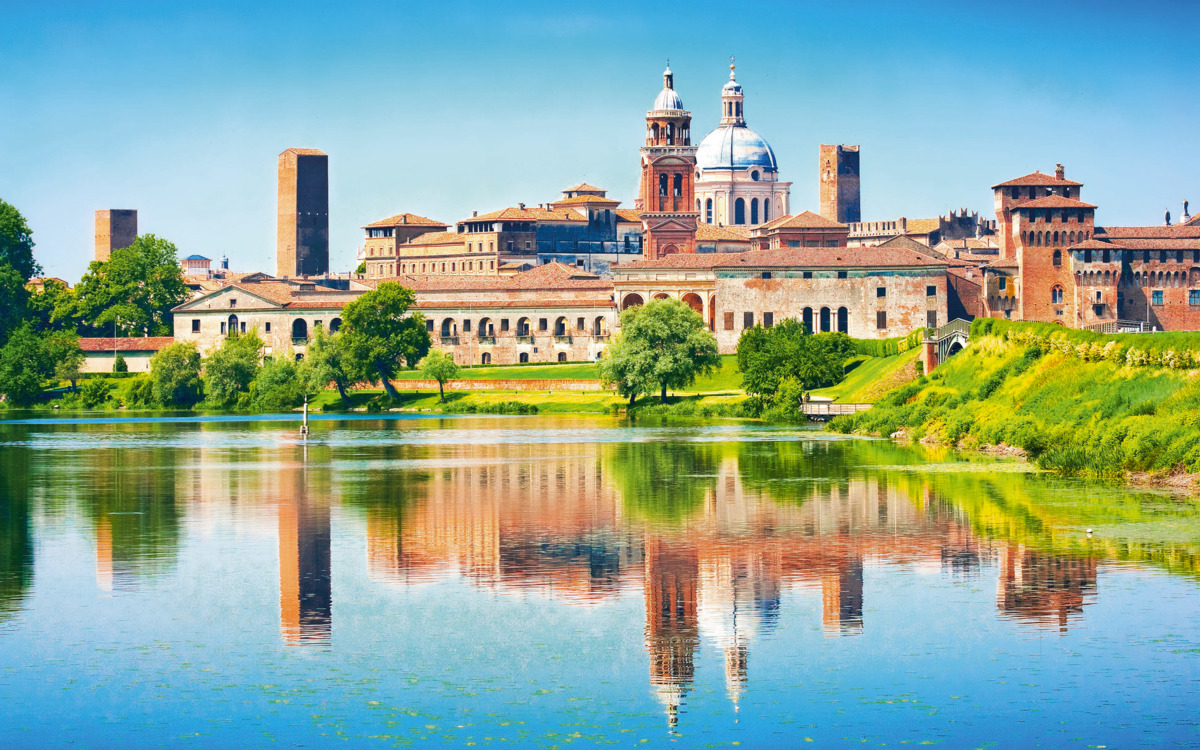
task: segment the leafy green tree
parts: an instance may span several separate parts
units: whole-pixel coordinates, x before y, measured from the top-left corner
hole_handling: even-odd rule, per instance
[[[342,363],[348,376],[355,381],[381,380],[388,397],[397,398],[398,394],[390,381],[400,366],[401,360],[411,366],[423,359],[429,350],[430,340],[423,317],[418,313],[406,314],[416,300],[413,291],[394,282],[385,282],[346,306],[343,311],[343,325],[338,333],[343,353]]]
[[[366,274],[366,265],[365,261],[361,261],[355,270],[355,274]]]
[[[41,273],[41,268],[33,258],[33,246],[32,233],[24,218],[16,208],[0,199],[0,265],[7,264],[19,274],[23,283]]]
[[[285,356],[278,359],[270,359],[264,362],[250,387],[251,406],[256,412],[280,412],[292,409],[301,403],[305,395],[304,383],[298,364],[290,357]]]
[[[792,319],[788,319],[769,329],[757,326],[745,330],[739,340],[737,355],[739,367],[743,374],[743,387],[746,392],[758,396],[762,402],[772,402],[784,381],[790,378],[806,390],[835,384],[843,379],[846,360],[854,354],[853,342],[843,333],[810,334],[802,324]]]
[[[54,312],[58,309],[69,310],[74,302],[74,292],[68,288],[64,282],[54,279],[44,279],[41,291],[30,293],[27,306],[30,317],[34,320],[37,329],[43,331],[63,328],[63,316],[56,317]]]
[[[203,391],[203,385],[200,377],[201,365],[201,357],[193,342],[176,342],[160,350],[151,357],[149,378],[154,401],[163,406],[177,406],[189,408],[201,400]],[[140,393],[135,394],[131,388],[130,396],[141,397]]]
[[[708,373],[720,366],[716,339],[705,325],[702,317],[683,302],[672,299],[653,300],[642,306],[627,308],[620,316],[621,332],[612,343],[599,366],[602,381],[617,387],[619,393],[629,397],[631,406],[641,393],[649,393],[656,388],[660,390],[661,400],[665,404],[668,388],[683,388],[693,383],[697,376]]]
[[[189,291],[184,283],[175,245],[166,240],[148,234],[139,236],[129,247],[114,250],[108,261],[93,261],[77,287],[72,304],[55,307],[55,321],[77,323],[81,330],[97,335],[113,335],[124,336],[142,335],[167,336],[172,334],[172,308],[188,299]]]
[[[30,295],[19,272],[6,262],[0,261],[0,346],[3,346],[12,332],[27,317],[27,306]]]
[[[251,385],[259,371],[264,349],[264,343],[255,330],[245,334],[231,336],[225,340],[222,346],[210,352],[204,363],[204,375],[208,402],[214,406],[224,408],[232,407],[241,395],[249,393]]]
[[[113,370],[114,373],[128,373],[128,366],[127,362],[122,354],[118,353],[114,359]]]
[[[316,328],[307,348],[306,356],[299,364],[298,378],[304,395],[311,397],[328,387],[329,382],[335,383],[343,406],[348,406],[350,402],[346,391],[351,382],[344,365],[344,350],[341,332],[326,334],[323,328]]]
[[[83,406],[87,409],[94,409],[103,404],[109,399],[110,389],[110,385],[108,381],[102,378],[92,378],[85,382],[80,391],[80,400]]]
[[[0,391],[10,403],[22,407],[32,405],[41,393],[44,380],[49,376],[50,371],[42,342],[36,333],[31,322],[25,321],[13,331],[4,347],[0,351]]]
[[[126,381],[122,384],[119,394],[120,401],[128,408],[145,407],[155,405],[155,398],[153,388],[153,382],[149,374],[140,374]]]
[[[57,331],[50,334],[43,339],[43,349],[44,355],[55,379],[61,381],[70,381],[72,389],[77,388],[76,384],[85,360],[85,356],[79,344],[79,336],[73,331]]]
[[[432,350],[420,363],[419,368],[425,376],[438,382],[440,401],[445,403],[444,383],[459,376],[460,368],[454,360],[453,355],[439,350]]]

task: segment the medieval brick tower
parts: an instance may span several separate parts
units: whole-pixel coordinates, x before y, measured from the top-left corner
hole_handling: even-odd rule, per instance
[[[673,89],[673,76],[669,66],[664,73],[664,87],[657,97],[653,107],[646,115],[647,133],[645,146],[641,149],[641,179],[637,204],[644,227],[644,255],[646,259],[658,259],[670,254],[695,252],[695,236],[699,212],[695,211],[694,176],[696,169],[696,147],[691,145],[690,132],[691,115],[683,107],[680,97]]]
[[[841,223],[861,222],[861,216],[859,158],[859,145],[829,145],[821,144],[819,155],[820,195],[820,214],[826,218]]]
[[[290,148],[279,154],[278,167],[277,267],[278,277],[290,277],[326,274],[329,269],[328,160],[327,154],[315,149]]]
[[[108,261],[113,250],[130,246],[137,237],[137,210],[104,209],[95,211],[95,228],[94,259],[98,261]]]

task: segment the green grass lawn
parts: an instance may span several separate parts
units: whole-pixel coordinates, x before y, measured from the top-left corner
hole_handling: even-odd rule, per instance
[[[446,405],[440,403],[437,390],[424,390],[417,393],[404,391],[403,383],[397,383],[399,398],[394,402],[386,398],[382,390],[355,390],[347,392],[351,402],[349,409],[361,409],[375,403],[386,409],[396,408],[414,410],[442,411],[444,407],[451,411],[468,404],[479,406],[511,401],[536,405],[541,413],[607,413],[613,405],[626,403],[624,399],[612,393],[600,391],[582,392],[556,391],[552,393],[523,391],[484,391],[446,392]],[[342,411],[343,407],[336,390],[328,390],[320,393],[310,404],[310,408],[331,411]]]
[[[721,355],[721,368],[711,374],[700,378],[690,387],[680,392],[688,393],[731,391],[741,391],[741,373],[737,371],[736,355]]]
[[[900,378],[902,370],[916,359],[918,351],[914,349],[904,353],[887,357],[868,357],[857,367],[848,374],[842,382],[832,387],[812,391],[812,395],[834,399],[846,403],[859,403],[874,402],[879,384]]]
[[[477,366],[461,368],[459,379],[468,380],[526,380],[549,379],[580,380],[595,379],[599,378],[594,362],[570,362],[561,364],[527,365],[493,366],[487,367]],[[418,370],[405,370],[396,375],[395,380],[420,380],[426,377]]]

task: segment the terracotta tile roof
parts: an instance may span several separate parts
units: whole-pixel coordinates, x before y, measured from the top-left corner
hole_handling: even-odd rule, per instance
[[[1099,235],[1103,234],[1110,238],[1168,239],[1176,239],[1200,237],[1200,226],[1179,225],[1167,226],[1157,225],[1159,226],[1095,226],[1095,234]]]
[[[1014,269],[1020,268],[1018,262],[1014,259],[999,259],[982,265],[981,268]]]
[[[1059,180],[1053,175],[1044,174],[1039,171],[1030,174],[991,186],[993,190],[998,187],[1021,186],[1050,186],[1057,185],[1082,186],[1082,183],[1069,180]]]
[[[695,240],[702,241],[724,241],[749,242],[750,236],[749,227],[741,226],[719,226],[711,224],[698,223]]]
[[[393,280],[419,292],[448,291],[508,291],[531,290],[612,290],[612,282],[596,275],[556,262],[534,267],[529,270],[509,276],[449,275],[442,277],[399,276]]]
[[[946,266],[946,262],[928,254],[912,250],[874,247],[870,248],[784,248],[726,255],[727,261],[714,267],[721,269],[773,267],[788,268],[830,268],[929,266]]]
[[[520,308],[537,309],[559,307],[611,307],[613,302],[610,296],[600,297],[557,299],[538,299],[512,300],[496,298],[490,298],[471,303],[471,307],[488,308]],[[460,299],[437,299],[419,298],[415,304],[414,308],[423,310],[448,308],[461,309],[465,303]],[[545,336],[550,333],[546,331],[530,331],[534,336]]]
[[[118,351],[132,352],[158,351],[175,342],[173,337],[119,338],[106,337],[86,338],[81,337],[78,341],[81,349],[85,352],[112,352],[114,348]]]
[[[586,183],[581,183],[579,184],[562,190],[563,193],[572,192],[607,192],[603,189]]]
[[[1096,208],[1095,205],[1078,200],[1056,195],[1049,195],[1047,196],[1027,201],[1016,206],[1017,209],[1032,208]]]
[[[847,225],[829,219],[811,211],[805,211],[799,214],[783,216],[762,225],[757,229],[764,230],[789,229],[820,228],[839,228],[848,229]]]
[[[931,249],[910,237],[902,235],[898,235],[871,247],[876,248],[893,248],[914,250],[916,252],[929,253]]]
[[[969,249],[995,249],[999,246],[990,239],[968,238],[963,239],[943,240],[939,242],[935,248],[944,251]]]
[[[298,155],[325,156],[328,155],[318,149],[308,148],[287,148],[284,153],[292,153]]]
[[[459,224],[483,221],[508,220],[519,221],[573,221],[586,222],[586,217],[571,209],[549,210],[535,207],[529,208],[510,207],[460,220]]]
[[[918,235],[929,234],[940,229],[941,223],[939,219],[935,218],[919,218],[915,219],[906,219],[906,232],[911,235],[915,234]]]
[[[422,234],[415,237],[405,243],[399,243],[396,247],[401,248],[413,246],[421,246],[463,244],[465,242],[464,235],[454,231],[435,231]]]
[[[633,209],[615,209],[619,222],[636,223],[641,224],[642,221],[637,211]]]
[[[364,225],[362,228],[385,228],[403,226],[424,226],[446,228],[448,225],[429,218],[409,213],[402,213]]]
[[[652,260],[648,259],[615,265],[609,267],[615,274],[628,270],[657,269],[682,269],[686,268],[705,269],[728,264],[731,257],[737,257],[742,253],[679,253],[666,256],[660,259]]]
[[[1072,249],[1115,250],[1123,249],[1127,249],[1127,245],[1103,241],[1093,238],[1071,246]]]
[[[559,206],[582,205],[593,204],[597,205],[614,206],[619,205],[620,201],[593,195],[582,195],[569,198],[560,199],[552,204],[556,207]]]
[[[1120,247],[1139,250],[1185,250],[1200,249],[1200,238],[1184,239],[1151,239],[1129,238],[1120,240]]]

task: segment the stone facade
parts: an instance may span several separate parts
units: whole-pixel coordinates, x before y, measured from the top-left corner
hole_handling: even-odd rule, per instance
[[[175,341],[172,337],[125,338],[98,337],[100,338],[79,338],[79,345],[84,354],[84,361],[81,371],[87,373],[112,373],[117,353],[124,357],[129,373],[147,373],[150,368],[149,359],[157,352]]]
[[[833,145],[821,144],[819,150],[819,162],[820,214],[828,219],[845,224],[861,221],[860,175],[859,166],[860,151],[858,145]]]
[[[130,246],[137,237],[137,210],[104,209],[95,211],[95,227],[94,260],[107,262],[113,250]]]
[[[329,272],[328,156],[317,149],[290,148],[280,154],[278,160],[277,242],[276,252],[277,274],[280,278],[323,275]]]

